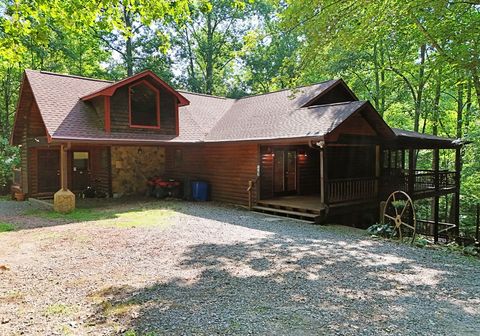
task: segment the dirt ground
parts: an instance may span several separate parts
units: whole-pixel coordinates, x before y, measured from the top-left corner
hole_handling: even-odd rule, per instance
[[[68,216],[58,216],[29,204],[0,200],[0,223],[11,225],[13,231],[0,232],[0,335],[224,335],[228,334],[301,335],[477,335],[480,328],[480,261],[439,250],[423,249],[368,237],[361,231],[335,226],[318,226],[293,220],[271,217],[228,206],[209,203],[136,200],[117,201],[99,200],[83,204],[80,210]]]

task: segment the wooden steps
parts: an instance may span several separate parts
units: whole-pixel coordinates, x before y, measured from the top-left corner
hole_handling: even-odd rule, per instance
[[[260,212],[272,215],[293,218],[306,220],[312,222],[319,224],[323,216],[320,212],[311,210],[301,209],[303,210],[287,209],[282,209],[281,207],[265,206],[257,205],[252,208],[253,212],[254,211]]]

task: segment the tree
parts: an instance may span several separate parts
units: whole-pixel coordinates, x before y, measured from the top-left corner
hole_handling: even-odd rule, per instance
[[[210,94],[215,93],[226,93],[225,82],[232,72],[232,64],[242,49],[244,42],[242,38],[251,25],[247,16],[252,12],[252,3],[248,1],[210,0],[212,1],[200,1],[189,4],[191,16],[173,24],[174,35],[173,42],[177,58],[181,64],[181,71],[184,75],[180,76],[180,81],[191,91]]]

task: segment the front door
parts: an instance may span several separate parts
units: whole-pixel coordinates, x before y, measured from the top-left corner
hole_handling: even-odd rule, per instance
[[[296,158],[297,154],[295,150],[278,149],[274,151],[274,194],[281,195],[292,194],[296,192],[296,181],[297,175],[296,162]]]
[[[74,151],[72,154],[72,187],[74,191],[84,191],[90,183],[90,167],[89,156],[90,156],[88,151]]]
[[[60,188],[60,154],[59,150],[45,150],[41,149],[43,150],[38,150],[37,160],[38,192],[41,193],[49,193],[58,191]]]

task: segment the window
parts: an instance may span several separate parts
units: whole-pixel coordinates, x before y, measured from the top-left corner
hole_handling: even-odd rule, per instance
[[[130,125],[131,127],[154,128],[160,128],[159,99],[159,92],[155,87],[146,81],[142,81],[129,87],[129,105]]]
[[[181,149],[177,149],[175,150],[174,163],[174,167],[177,168],[181,166],[183,162],[183,153]]]
[[[89,152],[73,152],[73,170],[76,171],[87,171],[88,169]]]

